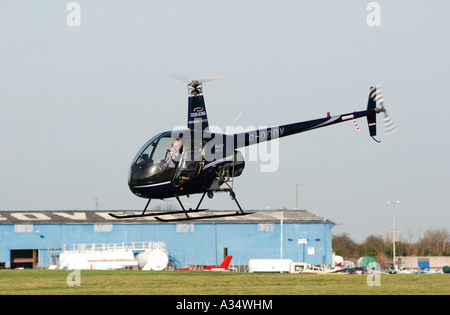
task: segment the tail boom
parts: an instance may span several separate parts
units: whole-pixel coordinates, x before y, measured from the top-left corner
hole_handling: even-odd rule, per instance
[[[243,147],[288,136],[332,125],[346,121],[355,119],[371,115],[376,115],[377,111],[374,109],[367,109],[369,110],[360,111],[334,116],[316,119],[308,121],[289,124],[246,132],[237,134],[234,135],[235,139],[236,148]]]
[[[383,95],[378,93],[376,86],[370,88],[368,105],[366,110],[353,112],[334,116],[327,115],[327,117],[323,118],[273,127],[235,134],[235,149],[238,148],[267,141],[315,129],[340,123],[348,120],[352,120],[363,117],[367,117],[370,137],[374,137],[376,134],[376,113],[385,112],[384,107],[376,107],[377,103],[382,103],[383,99]]]

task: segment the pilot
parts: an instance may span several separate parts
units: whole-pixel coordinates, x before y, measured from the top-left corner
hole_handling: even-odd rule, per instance
[[[168,154],[166,158],[165,162],[163,166],[165,168],[175,168],[179,160],[181,144],[181,140],[177,138],[172,141],[172,145],[173,149],[171,150],[167,150]]]

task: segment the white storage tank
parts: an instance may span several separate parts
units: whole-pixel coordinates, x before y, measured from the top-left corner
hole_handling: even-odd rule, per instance
[[[169,262],[169,258],[166,252],[162,250],[158,249],[154,249],[154,250],[142,252],[137,255],[138,264],[140,269],[145,270],[154,270],[158,271],[163,270],[167,268]]]
[[[117,251],[103,251],[82,252],[68,251],[60,253],[59,262],[60,269],[97,269],[101,270],[118,269],[122,269],[127,266],[132,267],[138,265],[131,250],[119,250]]]

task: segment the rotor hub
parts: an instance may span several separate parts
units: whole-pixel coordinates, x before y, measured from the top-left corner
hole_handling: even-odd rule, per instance
[[[188,90],[189,96],[197,96],[201,94],[202,94],[202,84],[201,82],[197,80],[192,80],[188,85]]]

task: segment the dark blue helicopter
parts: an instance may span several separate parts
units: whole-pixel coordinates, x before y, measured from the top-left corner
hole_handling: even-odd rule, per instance
[[[193,80],[188,85],[188,110],[187,129],[166,131],[156,135],[152,138],[139,150],[130,167],[128,184],[130,189],[135,195],[149,200],[141,214],[120,215],[109,213],[115,218],[133,218],[149,216],[154,216],[158,220],[164,222],[191,220],[246,215],[251,212],[244,212],[237,200],[232,187],[229,183],[236,177],[242,174],[245,164],[242,154],[237,149],[259,143],[363,117],[367,117],[370,136],[376,141],[376,114],[383,112],[388,123],[391,123],[383,105],[383,96],[378,86],[370,87],[367,109],[335,116],[328,114],[323,118],[234,134],[227,134],[210,132],[202,87],[202,83],[214,78],[199,80]],[[237,212],[216,215],[190,216],[190,214],[207,210],[199,208],[205,196],[212,198],[215,192],[228,192],[239,208]],[[153,213],[145,213],[151,199],[162,199],[176,197],[182,210]],[[194,194],[203,194],[196,208],[186,210],[179,197]],[[162,218],[160,216],[182,214],[181,218],[169,219]]]

